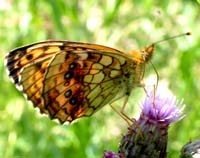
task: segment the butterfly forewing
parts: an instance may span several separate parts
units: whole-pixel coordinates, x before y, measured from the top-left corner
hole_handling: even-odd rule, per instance
[[[54,52],[60,51],[59,45],[60,46],[63,44],[59,42],[50,42],[46,41],[48,42],[43,42],[30,45],[19,48],[16,49],[10,52],[6,58],[6,65],[9,72],[9,76],[14,80],[14,83],[19,85],[19,78],[21,69],[22,69],[28,65],[30,65],[36,63],[37,61],[41,61],[46,58],[51,57],[56,53]]]

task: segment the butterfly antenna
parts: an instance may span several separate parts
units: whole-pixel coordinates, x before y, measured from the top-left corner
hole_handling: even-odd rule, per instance
[[[153,87],[154,92],[153,95],[152,105],[155,107],[155,101],[154,103],[155,100],[156,92],[158,88],[159,77],[158,70],[157,72],[156,68],[150,60],[150,63],[152,66],[156,74],[156,82],[154,86]]]
[[[193,34],[190,32],[185,32],[187,33],[183,33],[169,37],[161,40],[159,40],[153,43],[153,45],[166,41],[176,38],[184,36],[188,36]]]

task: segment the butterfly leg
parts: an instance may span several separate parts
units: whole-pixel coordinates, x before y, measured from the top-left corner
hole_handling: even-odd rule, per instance
[[[121,115],[124,116],[124,117],[132,122],[132,124],[136,125],[135,126],[139,131],[140,136],[143,137],[141,129],[135,118],[132,118],[132,119],[128,116],[125,114],[125,110],[129,97],[129,95],[126,95],[125,98],[123,105],[120,111]]]
[[[126,121],[130,129],[132,129],[131,126],[132,128],[132,123],[136,128],[137,129],[139,130],[139,134],[142,138],[143,137],[141,129],[135,118],[132,118],[132,119],[128,116],[126,115],[124,111],[125,111],[125,108],[128,101],[129,95],[126,95],[125,98],[124,103],[120,111],[119,111],[113,106],[111,105],[113,104],[110,104],[111,108],[119,115],[120,115],[120,117]]]
[[[159,77],[158,70],[157,72],[156,68],[150,60],[150,63],[152,66],[156,74],[156,82],[157,83],[153,84],[153,93],[154,91],[153,95],[152,99],[153,97],[152,104],[155,109],[155,101],[154,103],[155,100],[156,92],[158,88]],[[144,86],[145,93],[147,94],[148,97],[148,95],[147,91]]]
[[[155,102],[156,89],[157,88],[156,85],[153,85],[153,95],[152,99],[153,97],[152,102],[153,108],[155,108],[155,104],[154,100]],[[145,93],[147,97],[151,97],[148,92],[148,91],[144,86],[143,88]]]
[[[123,105],[120,111],[117,110],[112,104],[111,102],[110,104],[111,108],[125,120],[128,124],[129,125],[131,125],[132,122],[136,122],[135,120],[133,121],[133,119],[132,119],[126,115],[124,111],[125,111],[126,103],[127,105],[129,95],[126,95],[125,98]]]
[[[126,121],[129,126],[131,126],[131,123],[133,121],[129,118],[127,120],[127,117],[123,117],[125,116],[120,112],[111,104],[110,103],[111,108],[123,119]],[[131,120],[131,122],[129,121]]]

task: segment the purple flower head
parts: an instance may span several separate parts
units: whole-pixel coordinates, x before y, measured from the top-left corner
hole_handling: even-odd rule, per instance
[[[168,124],[181,120],[184,116],[183,114],[183,110],[185,106],[183,103],[183,99],[180,101],[178,101],[176,97],[170,94],[164,93],[162,93],[158,91],[151,91],[151,92],[147,94],[145,100],[142,102],[141,107],[142,111],[141,115],[150,119],[161,123],[162,122]]]
[[[144,100],[140,105],[142,110],[139,118],[132,125],[128,127],[128,131],[121,140],[118,152],[117,154],[111,151],[104,152],[104,158],[124,158],[135,157],[162,158],[167,158],[167,153],[168,133],[169,125],[173,122],[178,121],[183,118],[183,111],[184,107],[183,100],[178,101],[175,96],[165,92],[158,91],[152,90],[154,91],[148,91]],[[136,125],[137,122],[137,127]]]

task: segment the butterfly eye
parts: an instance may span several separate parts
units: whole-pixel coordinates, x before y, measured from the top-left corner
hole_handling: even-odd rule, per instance
[[[65,78],[67,79],[71,79],[74,75],[73,71],[69,71],[65,73]]]
[[[72,97],[69,102],[71,105],[76,105],[77,103],[77,97]]]
[[[71,69],[75,69],[77,67],[77,63],[74,62],[70,64],[69,67]]]

